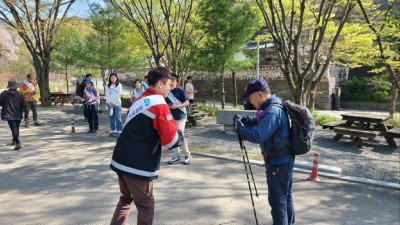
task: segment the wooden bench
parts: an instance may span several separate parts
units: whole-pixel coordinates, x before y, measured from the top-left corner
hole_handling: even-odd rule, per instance
[[[323,129],[328,129],[332,130],[335,127],[342,126],[347,122],[342,120],[341,120],[339,121],[334,121],[327,123],[321,125]]]
[[[200,112],[196,113],[190,114],[188,116],[188,122],[189,122],[194,126],[198,125],[197,124],[197,120],[199,120],[208,115],[206,112]]]
[[[357,146],[357,147],[361,147],[361,142],[362,142],[361,138],[366,138],[373,139],[377,136],[381,134],[381,132],[376,130],[366,130],[358,128],[348,127],[334,127],[333,129],[337,135],[336,135],[334,139],[337,140],[338,140],[344,135],[348,135],[353,136],[355,137],[354,141],[356,142]]]
[[[400,128],[393,128],[391,129],[387,131],[386,130],[386,135],[384,136],[395,138],[400,138]]]
[[[69,94],[58,92],[54,92],[50,93],[50,95],[51,99],[55,106],[58,102],[59,103],[62,105],[66,104],[64,103],[68,103],[70,102],[70,98],[71,94]]]

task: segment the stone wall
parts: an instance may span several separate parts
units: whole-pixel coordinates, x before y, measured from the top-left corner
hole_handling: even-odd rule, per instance
[[[195,89],[199,91],[195,96],[195,100],[199,102],[204,102],[207,100],[213,100],[220,101],[221,99],[219,75],[215,74],[196,72],[190,74],[193,78],[193,82]],[[293,100],[293,97],[287,83],[280,70],[279,67],[268,67],[260,69],[260,76],[267,80],[269,86],[272,92],[283,99],[288,100]],[[331,100],[330,96],[335,90],[340,70],[335,70],[330,73],[327,73],[320,82],[317,89],[316,100],[315,104],[316,108],[323,110],[327,110],[331,109]],[[256,72],[254,71],[243,71],[236,74],[237,80],[237,91],[238,99],[243,92],[244,92],[246,84],[251,80],[256,78]],[[233,102],[233,96],[234,94],[232,80],[232,75],[227,72],[224,76],[225,102]],[[238,104],[242,103],[239,99]]]
[[[341,102],[341,108],[350,109],[362,110],[371,111],[378,111],[389,112],[390,106],[390,102],[381,103],[375,102]],[[400,109],[400,98],[398,98],[396,105],[396,110]]]

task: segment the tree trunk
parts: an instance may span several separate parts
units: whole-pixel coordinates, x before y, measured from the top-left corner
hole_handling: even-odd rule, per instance
[[[315,101],[316,91],[316,87],[314,87],[310,92],[310,94],[308,96],[308,100],[306,106],[310,109],[315,108]]]
[[[221,85],[221,106],[223,110],[225,107],[225,95],[224,84],[224,80],[223,71],[221,74],[220,80],[221,79],[220,81]]]
[[[394,114],[396,111],[396,104],[398,95],[397,84],[396,86],[395,82],[392,82],[391,90],[391,94],[390,109],[389,111],[390,115],[394,115]]]
[[[34,55],[32,55],[34,60],[34,64],[36,75],[36,77],[40,91],[40,101],[42,106],[49,106],[52,104],[51,99],[49,85],[49,58],[44,58],[44,60],[40,60],[38,56]]]
[[[99,69],[101,70],[102,86],[103,86],[104,94],[105,95],[106,80],[106,78],[105,69],[103,68]]]
[[[233,102],[233,107],[237,107],[238,103],[237,105],[237,89],[236,74],[233,70],[232,72],[232,80],[233,94],[232,98]]]
[[[68,64],[66,64],[65,67],[65,72],[66,86],[67,94],[69,94],[69,89],[68,74]]]

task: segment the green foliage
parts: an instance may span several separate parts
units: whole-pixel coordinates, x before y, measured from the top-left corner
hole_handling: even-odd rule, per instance
[[[399,127],[400,129],[400,113],[394,113],[393,115],[387,122],[388,125],[391,125],[395,127]]]
[[[66,93],[66,86],[65,82],[60,82],[62,83],[49,83],[49,86],[50,92],[57,92],[62,91]]]
[[[201,62],[199,62],[200,68],[207,71],[223,73],[228,65],[233,65],[234,55],[242,49],[246,40],[255,32],[257,25],[257,15],[251,7],[252,6],[245,1],[233,0],[221,0],[217,1],[211,0],[204,0],[200,2],[198,10],[201,21],[196,26],[204,32],[205,36],[202,49],[199,52],[199,58]]]
[[[319,111],[314,108],[312,109],[311,110],[312,114],[313,114],[316,125],[320,125],[331,122],[339,120],[338,119],[338,118],[326,114],[322,114],[318,112]]]
[[[314,118],[315,120],[316,125],[320,125],[334,121],[337,121],[338,119],[336,117],[325,114],[319,114]]]
[[[206,112],[209,116],[214,117],[217,115],[218,107],[214,106],[200,105],[199,104],[196,108],[196,110],[198,110]]]
[[[381,78],[376,77],[372,78],[353,78],[345,80],[341,83],[341,99],[344,101],[365,101],[382,102],[386,102],[390,100],[390,89],[391,85],[386,75]]]
[[[94,66],[103,69],[118,69],[129,65],[132,59],[127,51],[129,50],[129,44],[124,35],[126,33],[132,33],[128,31],[129,26],[126,20],[113,9],[109,5],[106,9],[99,5],[93,5],[92,7],[94,11],[90,18],[94,32],[88,36],[86,43],[86,47],[88,51],[86,55],[88,62],[93,63]]]

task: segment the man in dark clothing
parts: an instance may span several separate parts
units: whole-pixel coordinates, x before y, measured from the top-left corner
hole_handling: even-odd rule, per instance
[[[248,97],[252,105],[257,109],[256,116],[252,117],[236,115],[234,118],[234,131],[238,132],[241,138],[248,141],[259,144],[265,161],[268,191],[268,201],[271,207],[271,212],[274,225],[283,225],[294,224],[295,220],[295,216],[292,197],[292,181],[294,160],[295,158],[289,151],[290,144],[289,139],[289,125],[287,113],[278,105],[282,105],[282,101],[272,93],[271,95],[267,82],[263,79],[259,79],[248,82],[246,91],[241,97],[243,99]]]
[[[118,176],[121,195],[116,207],[111,223],[112,225],[126,224],[133,202],[138,210],[137,219],[137,225],[153,225],[154,212],[153,181],[158,177],[160,167],[161,151],[161,147],[165,146],[169,149],[175,148],[183,144],[183,136],[181,132],[177,130],[177,126],[166,102],[165,99],[170,89],[171,79],[171,75],[170,71],[162,67],[158,67],[149,71],[148,76],[149,88],[138,98],[134,102],[130,108],[123,130],[117,141],[113,154],[110,168],[116,172]]]
[[[7,85],[8,90],[4,91],[0,94],[0,106],[2,106],[1,115],[1,119],[7,121],[11,130],[13,139],[12,140],[12,145],[15,145],[14,150],[18,150],[22,148],[19,138],[19,127],[23,116],[22,116],[24,108],[25,102],[24,95],[17,90],[20,85],[14,80],[9,80]]]

